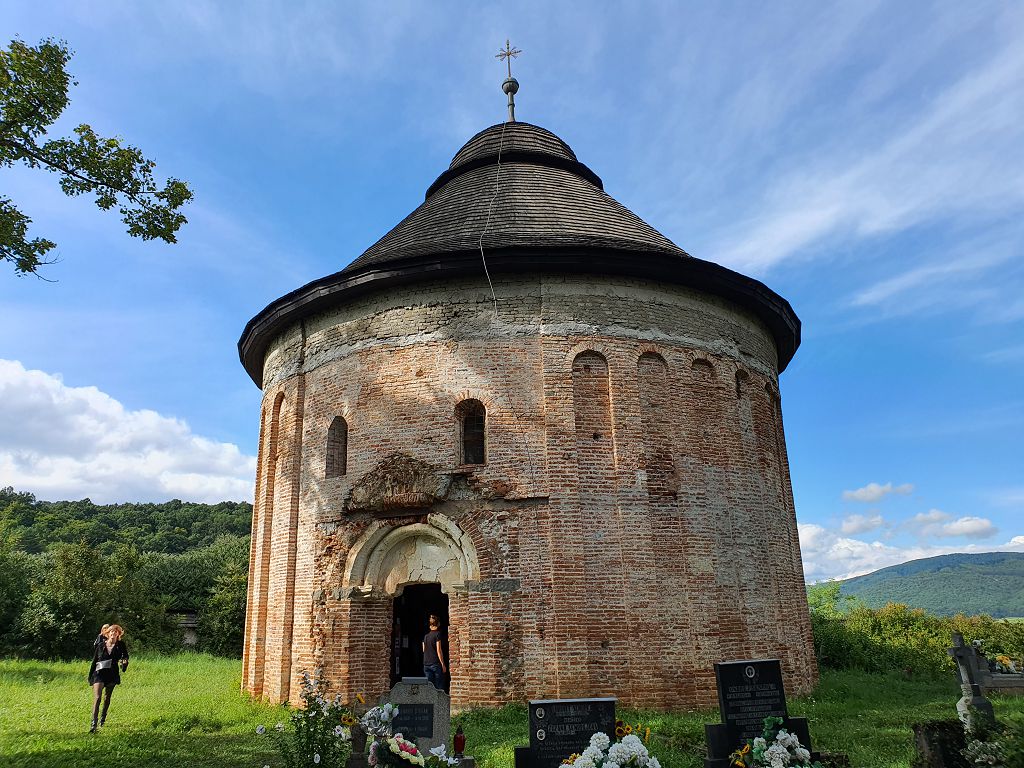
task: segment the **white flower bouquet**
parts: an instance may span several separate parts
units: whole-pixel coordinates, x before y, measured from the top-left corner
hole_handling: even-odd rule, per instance
[[[659,760],[650,755],[642,740],[635,734],[627,734],[619,741],[613,742],[607,734],[599,732],[592,735],[588,746],[581,754],[569,756],[559,768],[661,768]]]
[[[388,738],[392,736],[392,723],[398,712],[398,707],[388,702],[383,705],[374,707],[366,712],[360,720],[360,724],[365,732],[376,739]]]
[[[810,768],[821,768],[821,763],[811,761],[811,755],[808,749],[801,745],[797,736],[782,728],[783,718],[769,717],[764,720],[763,735],[747,742],[745,746],[730,755],[731,765],[737,768],[788,768],[788,766],[806,766]]]

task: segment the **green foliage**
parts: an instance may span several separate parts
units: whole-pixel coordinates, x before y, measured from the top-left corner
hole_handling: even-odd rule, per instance
[[[107,558],[85,543],[58,545],[26,570],[35,576],[27,593],[22,592],[22,602],[11,633],[5,636],[9,650],[37,658],[68,658],[91,655],[92,644],[102,623],[119,623],[126,627],[126,638],[131,645],[148,644],[158,648],[170,646],[176,629],[166,615],[166,607],[139,573],[140,556],[133,548],[120,546]]]
[[[117,622],[125,626],[131,648],[170,651],[180,648],[181,636],[175,614],[197,612],[201,647],[214,653],[238,657],[241,652],[248,570],[251,504],[228,502],[212,505],[186,503],[97,505],[89,501],[42,502],[30,494],[0,488],[0,651],[37,658],[68,658],[89,653],[100,624]]]
[[[20,552],[0,552],[0,619],[6,619],[0,631],[0,651],[35,658],[68,658],[87,655],[102,623],[119,623],[125,627],[130,648],[170,652],[180,648],[181,636],[173,611],[192,610],[200,615],[200,637],[202,648],[221,655],[240,656],[246,597],[248,539],[224,536],[206,548],[181,555],[143,554],[128,545],[117,545],[109,556],[85,542],[57,545],[39,556]]]
[[[261,724],[257,729],[257,733],[268,737],[275,743],[284,768],[312,768],[317,765],[332,766],[343,766],[351,752],[350,731],[343,724],[343,719],[352,714],[337,695],[332,699],[327,696],[323,682],[303,672],[301,690],[302,705],[289,716],[287,726],[281,721],[269,730]]]
[[[217,655],[239,657],[242,652],[244,623],[246,606],[248,576],[246,566],[231,562],[215,578],[213,586],[209,590],[206,602],[199,615],[199,636],[205,649]]]
[[[948,653],[953,632],[961,632],[967,641],[981,640],[986,653],[991,656],[1002,653],[1018,659],[1024,656],[1024,623],[993,619],[988,616],[936,616],[905,605],[892,603],[878,609],[869,608],[860,601],[842,596],[839,582],[811,586],[808,596],[816,652],[821,665],[835,669],[852,669],[873,672],[900,672],[904,674],[943,674],[952,672],[956,666]]]
[[[968,734],[966,746],[961,752],[968,766],[994,766],[998,768],[1017,768],[1024,765],[1024,718],[1012,717],[1003,722],[996,722],[990,726]]]
[[[0,487],[0,532],[5,532],[13,547],[28,552],[39,553],[56,544],[85,542],[96,547],[104,554],[112,554],[117,544],[131,545],[141,552],[180,553],[212,545],[221,536],[247,537],[251,528],[252,506],[245,502],[223,502],[211,505],[174,500],[158,504],[153,503],[98,505],[89,500],[48,502],[37,500],[33,494]]]
[[[72,55],[64,41],[46,40],[33,47],[15,38],[7,49],[0,49],[0,168],[20,163],[57,173],[62,191],[69,196],[93,194],[98,208],[106,210],[117,207],[130,236],[175,243],[177,230],[188,221],[179,209],[194,197],[186,182],[171,178],[160,188],[153,175],[155,163],[145,158],[139,149],[123,143],[120,138],[103,138],[84,123],[74,129],[75,138],[46,138],[48,131],[69,104],[68,90],[74,84],[66,69]],[[8,197],[0,197],[0,260],[11,261],[17,274],[36,273],[56,244],[44,238],[28,239],[29,218],[19,211]]]
[[[951,554],[912,561],[840,582],[842,594],[859,598],[870,607],[879,608],[890,602],[901,603],[924,609],[930,613],[950,616],[960,613],[971,615],[984,614],[999,618],[1024,616],[1024,553],[996,552],[972,554]]]

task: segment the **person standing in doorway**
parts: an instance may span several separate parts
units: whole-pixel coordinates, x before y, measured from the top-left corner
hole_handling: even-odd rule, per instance
[[[435,615],[429,615],[429,630],[423,640],[423,657],[424,674],[436,689],[443,689],[447,671],[443,651],[439,617]]]

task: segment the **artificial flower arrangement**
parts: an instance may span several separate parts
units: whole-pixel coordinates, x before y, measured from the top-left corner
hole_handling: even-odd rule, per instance
[[[395,717],[398,713],[398,707],[390,703],[385,703],[366,712],[360,720],[361,727],[374,738],[369,751],[368,764],[374,768],[385,766],[392,768],[408,768],[413,765],[419,768],[449,768],[456,765],[460,762],[458,758],[447,756],[445,745],[440,745],[430,750],[428,755],[421,753],[415,743],[404,738],[401,733],[392,734],[392,725]]]
[[[812,768],[823,768],[819,762],[811,762],[811,754],[799,741],[798,737],[782,728],[783,718],[767,717],[764,721],[763,736],[748,741],[743,747],[730,755],[731,765],[737,768],[785,768],[789,766],[808,766]]]
[[[588,747],[580,754],[572,754],[561,764],[560,768],[661,768],[660,763],[656,757],[650,755],[643,741],[637,734],[632,732],[633,728],[620,721],[616,724],[616,734],[621,740],[612,741],[606,733],[599,732],[592,735]],[[645,733],[646,737],[650,737],[650,728],[644,729],[638,725],[637,730]]]
[[[1004,654],[1001,654],[996,656],[994,661],[995,671],[1002,673],[1017,673],[1018,669],[1016,663],[1008,656]]]
[[[278,722],[271,730],[260,724],[256,730],[258,735],[265,735],[274,740],[286,768],[305,768],[322,764],[331,766],[344,764],[351,750],[351,726],[355,721],[346,705],[336,696],[332,699],[326,696],[323,681],[304,671],[302,675],[301,694],[304,706],[289,717],[291,728],[287,729],[283,722]]]

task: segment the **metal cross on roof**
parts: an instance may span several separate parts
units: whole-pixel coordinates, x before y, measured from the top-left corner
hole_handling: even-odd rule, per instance
[[[516,57],[523,52],[522,51],[511,46],[509,39],[507,39],[505,49],[500,49],[496,57],[506,62],[508,66],[508,77],[512,79],[511,66],[511,59]]]
[[[508,122],[515,122],[515,111],[514,96],[518,92],[519,86],[518,81],[511,75],[511,59],[518,56],[522,51],[512,47],[509,40],[507,38],[505,48],[499,51],[496,57],[506,62],[508,67],[508,76],[502,85],[502,91],[508,95]]]

